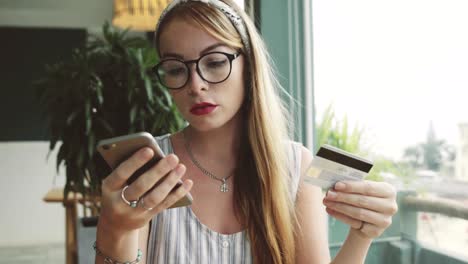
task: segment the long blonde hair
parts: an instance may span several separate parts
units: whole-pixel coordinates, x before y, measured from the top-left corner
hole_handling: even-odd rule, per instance
[[[295,263],[295,244],[294,237],[297,224],[294,208],[293,198],[289,191],[288,163],[286,153],[286,141],[288,134],[286,119],[287,113],[279,95],[280,86],[274,74],[272,64],[264,43],[250,18],[230,0],[222,0],[235,10],[244,20],[251,43],[251,50],[250,54],[244,49],[240,36],[228,18],[220,11],[215,8],[197,1],[189,1],[174,8],[165,18],[160,27],[159,34],[170,20],[176,18],[192,22],[219,40],[236,49],[241,49],[246,56],[245,78],[246,94],[244,101],[243,109],[246,120],[242,137],[246,144],[242,144],[238,167],[234,181],[234,196],[238,220],[246,226],[255,263],[290,264]],[[155,45],[159,48],[159,35],[155,39]]]

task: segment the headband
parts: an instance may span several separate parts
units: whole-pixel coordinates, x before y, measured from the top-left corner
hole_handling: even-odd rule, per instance
[[[173,0],[163,11],[160,16],[155,30],[154,36],[157,37],[159,29],[162,22],[168,13],[175,7],[186,2],[193,1],[201,2],[215,7],[226,15],[234,26],[239,34],[242,42],[248,54],[251,54],[251,48],[248,34],[244,22],[238,13],[231,7],[225,3],[219,0]]]

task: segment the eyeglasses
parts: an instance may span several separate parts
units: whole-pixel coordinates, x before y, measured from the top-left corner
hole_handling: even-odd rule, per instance
[[[189,80],[190,76],[190,71],[189,64],[196,63],[196,70],[200,77],[206,82],[214,84],[223,82],[230,76],[232,68],[232,61],[239,57],[241,53],[232,54],[221,52],[211,52],[206,54],[195,60],[185,61],[177,59],[169,59],[163,60],[155,66],[155,71],[160,82],[169,89],[179,89],[185,86]]]

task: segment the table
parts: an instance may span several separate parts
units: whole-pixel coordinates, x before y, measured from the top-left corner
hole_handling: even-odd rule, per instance
[[[77,236],[76,232],[77,224],[77,213],[78,203],[84,202],[83,201],[81,194],[69,193],[68,199],[64,201],[63,188],[51,188],[46,194],[43,199],[46,203],[61,203],[64,205],[66,213],[65,216],[66,254],[66,264],[77,264],[78,259],[77,256]]]

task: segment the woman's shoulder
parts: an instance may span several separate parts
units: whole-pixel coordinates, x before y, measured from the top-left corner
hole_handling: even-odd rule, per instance
[[[291,139],[287,139],[285,142],[286,147],[289,152],[289,155],[294,154],[296,154],[294,156],[302,158],[303,157],[310,157],[312,154],[311,150],[310,150],[302,143]]]
[[[153,136],[161,149],[166,155],[173,152],[172,144],[170,139],[172,134],[168,133],[165,134],[156,136]]]
[[[303,146],[304,145],[300,142],[290,139],[289,138],[286,142],[287,145],[292,148],[297,149],[301,149]]]
[[[287,147],[289,170],[293,197],[296,196],[299,183],[302,176],[313,158],[312,152],[300,142],[292,140],[287,140]]]
[[[307,150],[302,143],[291,139],[287,139],[284,143],[285,143],[285,147],[287,151],[289,157],[294,157],[294,159],[299,158],[301,157],[305,149],[306,150]]]
[[[172,134],[170,133],[165,133],[167,134],[158,135],[154,136],[156,140],[161,141],[169,139]]]

